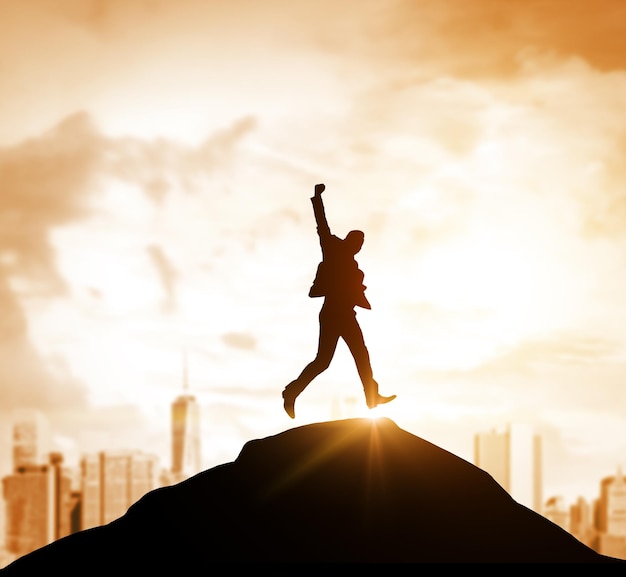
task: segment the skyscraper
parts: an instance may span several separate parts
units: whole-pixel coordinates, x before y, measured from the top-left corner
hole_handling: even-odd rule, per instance
[[[124,515],[130,506],[144,495],[158,486],[158,456],[136,451],[123,450],[119,451],[102,451],[97,454],[84,455],[81,459],[81,486],[82,490],[81,529],[86,529],[106,524]]]
[[[626,559],[626,479],[619,468],[616,475],[602,479],[600,489],[600,496],[598,506],[598,545],[597,549],[601,554]]]
[[[201,471],[201,448],[200,415],[199,406],[194,396],[187,393],[188,386],[186,356],[185,355],[183,369],[183,394],[177,397],[172,405],[172,461],[171,468],[172,482],[177,483]]]
[[[578,497],[577,501],[570,506],[570,532],[579,540],[588,546],[594,548],[595,529],[593,521],[593,514],[592,506],[582,497]]]
[[[13,413],[12,446],[13,473],[2,479],[2,491],[5,508],[5,540],[6,548],[12,555],[19,557],[69,534],[71,530],[71,514],[73,505],[71,475],[63,466],[63,457],[60,453],[48,452],[50,432],[48,422],[42,412],[32,409],[20,409]]]
[[[12,474],[3,478],[3,494],[6,504],[6,546],[8,551],[19,557],[69,534],[71,530],[70,520],[71,508],[71,480],[62,467],[62,457],[56,453],[51,453],[49,463],[22,465]]]
[[[13,470],[17,471],[21,466],[40,465],[47,463],[50,433],[48,421],[40,411],[33,409],[22,409],[14,411],[13,418],[12,451],[13,463]]]
[[[614,477],[605,478],[601,482],[600,507],[600,517],[602,520],[602,525],[601,530],[609,534],[618,536],[626,537],[626,481],[620,468]]]
[[[476,434],[474,445],[474,464],[487,472],[519,503],[539,513],[542,513],[542,467],[541,440],[540,436],[533,433],[532,427],[522,424],[511,424],[503,431],[492,430],[488,433]]]
[[[81,488],[82,496],[80,529],[88,529],[101,525],[101,498],[100,487],[101,483],[100,476],[100,459],[98,454],[90,454],[82,456],[80,464],[81,474]]]
[[[130,463],[129,496],[130,504],[133,504],[146,494],[159,486],[159,461],[156,455],[135,452],[132,456]]]
[[[100,455],[100,483],[101,524],[106,524],[124,515],[132,503],[130,499],[130,485],[131,453],[126,451],[102,451]]]
[[[54,473],[48,465],[23,465],[18,472],[3,478],[3,496],[6,502],[6,546],[9,551],[17,556],[22,556],[55,540],[54,528],[55,524],[54,513]]]

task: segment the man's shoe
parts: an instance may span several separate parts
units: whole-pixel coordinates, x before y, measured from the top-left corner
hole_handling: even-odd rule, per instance
[[[387,396],[383,396],[379,394],[373,399],[368,399],[367,404],[370,409],[374,408],[381,404],[385,404],[393,401],[396,397],[396,395]]]
[[[282,394],[284,401],[284,408],[288,415],[293,419],[295,418],[295,405],[296,395],[290,392],[286,387]]]
[[[378,398],[378,404],[385,404],[393,401],[396,397],[395,393],[394,395],[386,396],[379,395]]]

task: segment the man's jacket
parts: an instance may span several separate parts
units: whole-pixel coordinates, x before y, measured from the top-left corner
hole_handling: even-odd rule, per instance
[[[309,297],[327,297],[327,301],[331,300],[336,303],[343,304],[352,308],[356,306],[368,309],[372,308],[364,293],[366,287],[363,283],[364,275],[360,269],[350,249],[344,241],[331,233],[326,217],[321,196],[311,197],[322,253],[322,260],[318,266],[316,275],[309,292]]]

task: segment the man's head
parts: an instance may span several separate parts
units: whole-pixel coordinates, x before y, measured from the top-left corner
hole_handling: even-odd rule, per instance
[[[352,254],[357,254],[360,250],[363,244],[364,240],[364,233],[359,230],[351,230],[347,235],[344,241],[349,248]]]

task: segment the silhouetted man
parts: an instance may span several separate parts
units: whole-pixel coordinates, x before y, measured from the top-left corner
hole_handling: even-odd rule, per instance
[[[359,268],[354,256],[360,251],[364,240],[364,232],[356,230],[350,231],[344,240],[332,234],[326,219],[322,197],[326,185],[317,183],[314,195],[311,199],[316,220],[322,253],[322,261],[318,266],[317,273],[309,293],[309,297],[324,297],[324,302],[319,315],[320,328],[317,354],[314,360],[306,366],[298,378],[287,385],[282,394],[284,401],[284,409],[291,418],[295,418],[295,400],[314,378],[327,369],[334,355],[339,338],[343,338],[354,358],[363,387],[367,405],[370,409],[393,400],[397,395],[383,396],[378,393],[378,383],[374,380],[368,351],[365,345],[361,329],[356,318],[355,306],[370,309],[371,307],[364,293],[366,287],[363,283],[364,274]]]

